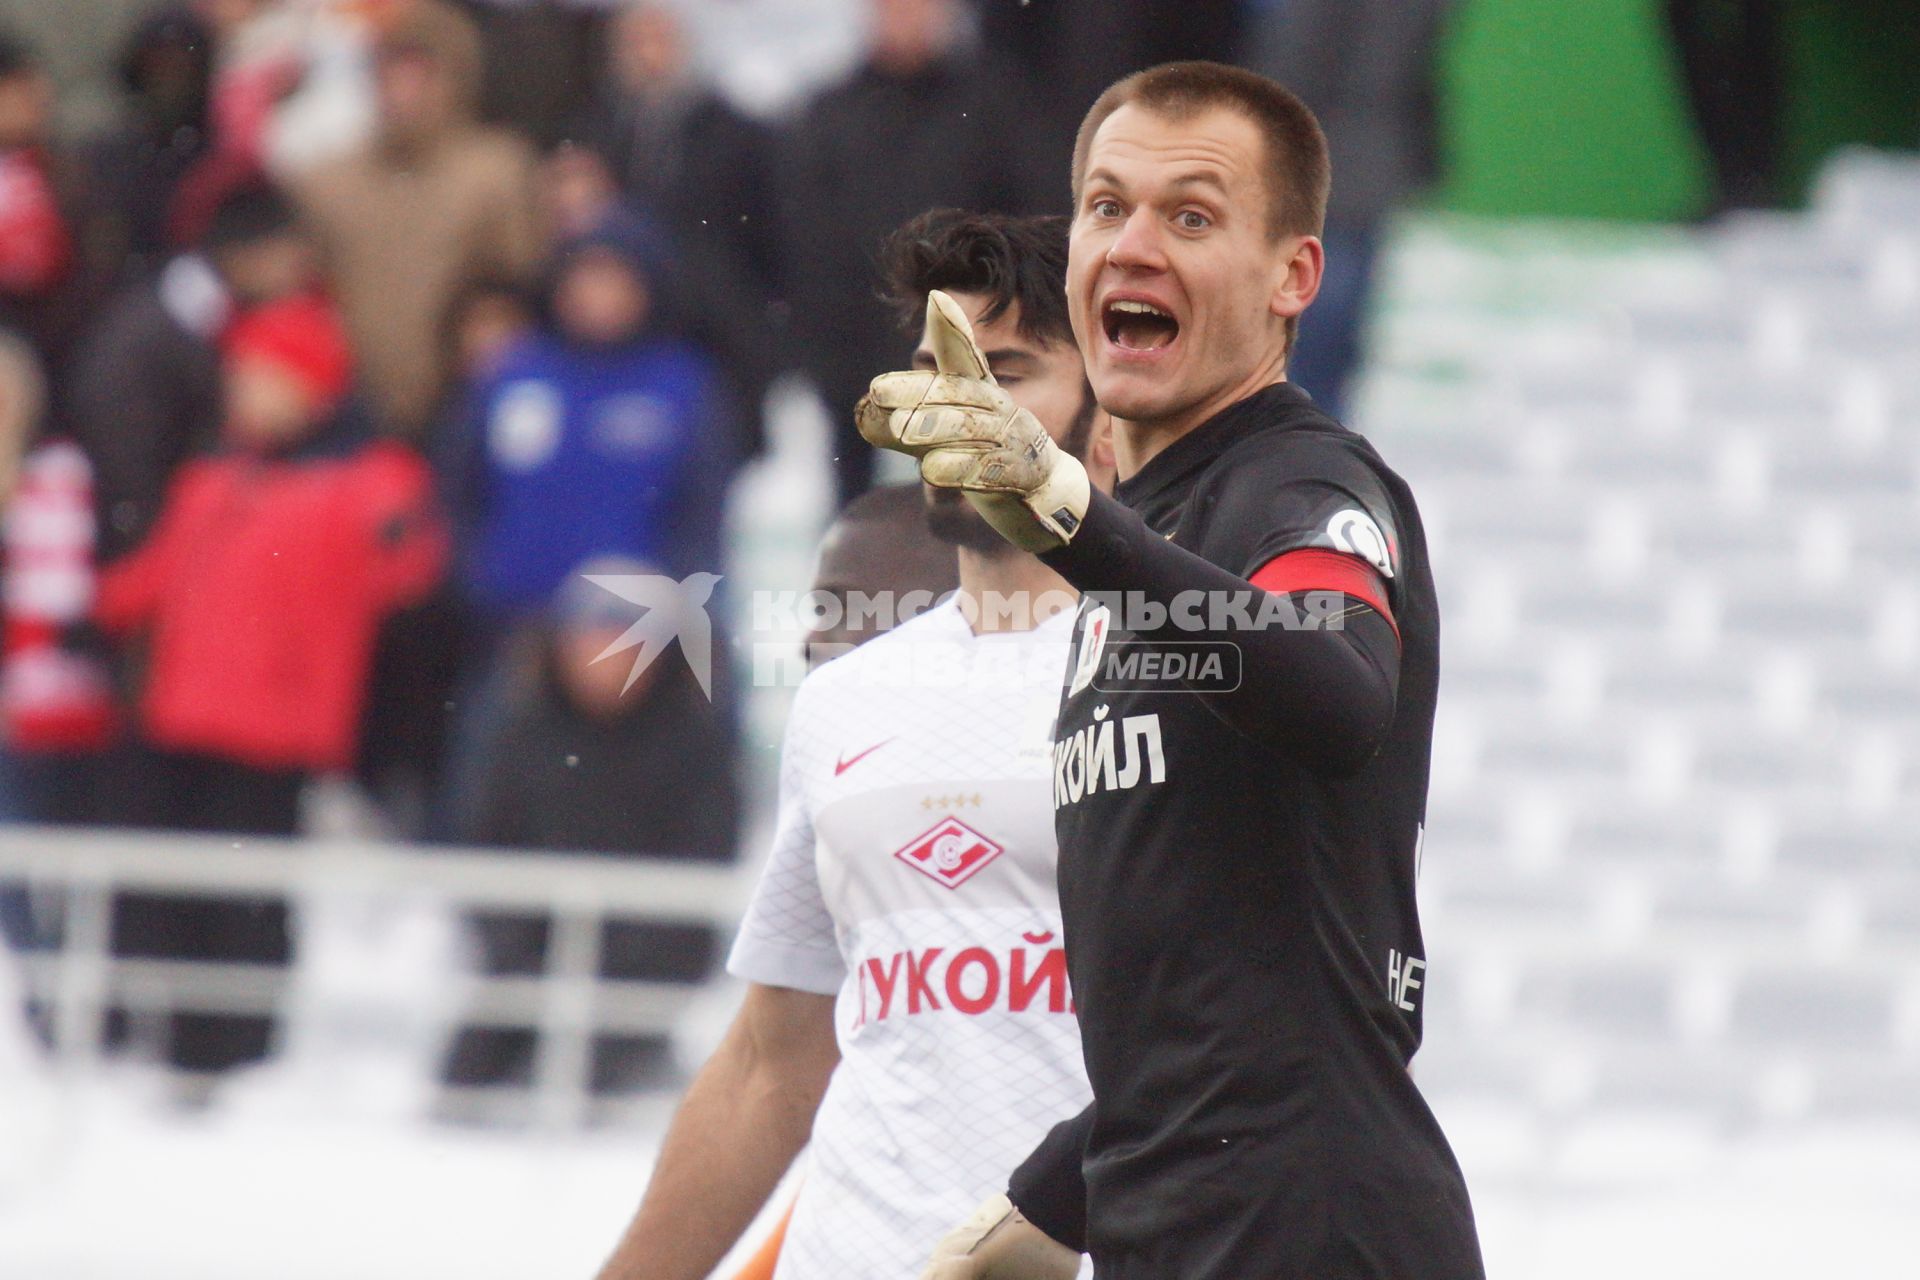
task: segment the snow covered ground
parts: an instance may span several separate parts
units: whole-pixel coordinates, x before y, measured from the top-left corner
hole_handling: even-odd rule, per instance
[[[647,1174],[659,1127],[544,1142],[531,1136],[287,1114],[264,1119],[215,1111],[192,1117],[173,1115],[119,1079],[72,1097],[55,1133],[37,1143],[30,1177],[16,1176],[0,1204],[0,1275],[21,1280],[226,1280],[270,1276],[290,1280],[336,1278],[589,1276],[610,1247]]]
[[[182,1110],[158,1070],[135,1063],[109,1063],[80,1080],[54,1081],[11,1029],[0,1046],[0,1276],[10,1280],[410,1280],[521,1280],[533,1276],[591,1276],[614,1243],[644,1186],[677,1094],[670,1087],[623,1104],[617,1120],[565,1134],[431,1121],[427,1061],[404,1051],[337,1053],[311,1036],[293,1035],[294,1052],[232,1080],[203,1111]],[[688,1042],[710,1043],[714,1016],[735,998],[718,990],[692,1017]]]
[[[125,1067],[55,1095],[8,1086],[0,1192],[0,1275],[12,1280],[479,1280],[590,1276],[618,1234],[647,1175],[673,1100],[665,1091],[643,1101],[622,1125],[557,1137],[389,1119],[303,1103],[298,1081],[266,1070],[204,1114],[184,1115],[167,1107],[151,1074]],[[1691,1280],[1714,1275],[1770,1280],[1910,1274],[1906,1240],[1920,1196],[1920,1127],[1906,1125],[1776,1131],[1733,1140],[1674,1120],[1606,1118],[1548,1124],[1519,1110],[1484,1106],[1442,1111],[1474,1189],[1490,1273],[1497,1280]]]

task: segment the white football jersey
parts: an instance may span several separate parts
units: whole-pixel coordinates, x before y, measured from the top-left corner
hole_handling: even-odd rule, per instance
[[[1057,894],[1049,746],[1073,628],[1070,610],[1029,632],[975,634],[951,600],[813,672],[795,695],[783,752],[775,844],[729,960],[729,971],[748,980],[836,996],[836,1031],[842,1055],[814,1124],[811,1155],[776,1274],[777,1280],[903,1280],[918,1275],[936,1241],[997,1190],[1052,1125],[1079,1112],[1090,1098],[1065,968]]]

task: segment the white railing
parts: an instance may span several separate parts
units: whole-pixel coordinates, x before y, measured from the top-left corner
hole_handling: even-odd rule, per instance
[[[56,1059],[63,1073],[84,1073],[99,1059],[104,1012],[118,1006],[134,1016],[175,1012],[266,1013],[278,1010],[303,961],[297,946],[291,971],[276,965],[115,957],[109,944],[113,897],[121,892],[202,897],[282,897],[298,909],[339,897],[423,899],[453,910],[503,910],[547,915],[553,922],[545,973],[539,977],[474,977],[459,1019],[469,1024],[535,1027],[539,1033],[532,1100],[541,1122],[558,1128],[578,1123],[586,1107],[591,1040],[597,1034],[666,1034],[695,989],[682,984],[608,979],[599,975],[601,923],[608,919],[729,925],[738,917],[747,883],[734,867],[602,855],[540,854],[326,840],[288,840],[73,828],[0,827],[0,884],[26,884],[40,901],[58,903],[58,948],[16,957],[27,991],[51,1011]]]

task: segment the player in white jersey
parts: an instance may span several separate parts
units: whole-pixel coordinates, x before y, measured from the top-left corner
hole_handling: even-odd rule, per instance
[[[776,842],[728,963],[751,986],[733,1028],[691,1086],[668,1134],[648,1192],[601,1280],[703,1280],[745,1231],[809,1137],[812,1153],[773,1276],[778,1280],[886,1280],[914,1276],[951,1222],[992,1191],[1056,1120],[1090,1098],[1064,965],[1055,872],[1049,738],[1066,664],[1074,594],[1049,569],[1003,542],[956,492],[929,491],[929,524],[958,549],[961,591],[955,598],[811,673],[797,692],[784,742]],[[884,255],[891,292],[905,309],[922,310],[929,290],[946,290],[967,312],[994,376],[1062,445],[1110,483],[1112,461],[1070,332],[1063,293],[1066,221],[940,211],[902,227]],[[925,342],[915,361],[933,367]]]

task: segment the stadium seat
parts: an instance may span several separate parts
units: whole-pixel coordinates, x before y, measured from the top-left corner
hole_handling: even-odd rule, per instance
[[[1375,367],[1357,398],[1362,425],[1419,492],[1448,626],[1421,897],[1432,961],[1419,1079],[1470,1161],[1515,1179],[1543,1170],[1598,1182],[1701,1156],[1709,1139],[1920,1113],[1920,997],[1903,989],[1920,958],[1920,360],[1920,161],[1845,154],[1823,170],[1811,212],[1733,216],[1692,232],[1652,229],[1602,245],[1550,224],[1459,233],[1445,222],[1415,224],[1390,269],[1392,297],[1375,330]]]

